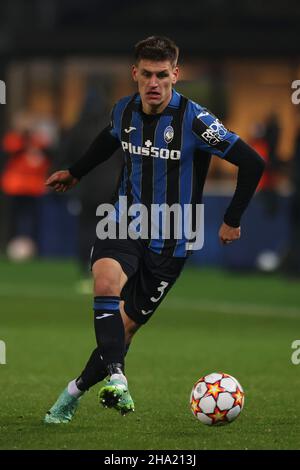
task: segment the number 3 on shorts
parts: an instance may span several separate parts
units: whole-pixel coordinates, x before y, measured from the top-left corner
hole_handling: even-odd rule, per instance
[[[152,296],[150,300],[155,303],[159,301],[164,294],[165,289],[166,289],[169,284],[168,282],[162,281],[161,281],[160,285],[157,289],[160,294],[158,298],[153,297]]]

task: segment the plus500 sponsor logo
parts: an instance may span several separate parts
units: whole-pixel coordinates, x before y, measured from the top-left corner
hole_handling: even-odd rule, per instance
[[[129,151],[131,154],[144,156],[148,156],[156,158],[168,159],[175,160],[179,160],[181,156],[181,151],[177,150],[171,150],[163,148],[153,147],[147,147],[137,146],[127,142],[122,141],[122,147],[124,151]]]

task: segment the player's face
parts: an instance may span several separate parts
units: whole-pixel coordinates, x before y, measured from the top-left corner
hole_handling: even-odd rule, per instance
[[[141,98],[144,112],[148,114],[160,113],[168,104],[172,95],[172,86],[177,82],[178,76],[178,67],[172,65],[170,61],[154,61],[142,59],[137,64],[132,66],[132,75],[135,82],[137,82],[138,88]]]

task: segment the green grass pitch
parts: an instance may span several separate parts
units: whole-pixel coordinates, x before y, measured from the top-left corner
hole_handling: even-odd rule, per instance
[[[87,393],[73,422],[67,425],[47,426],[41,422],[45,413],[69,380],[79,374],[94,344],[92,297],[77,294],[74,287],[77,279],[76,266],[71,262],[36,262],[14,265],[2,260],[0,264],[0,339],[6,342],[6,365],[0,365],[0,449],[173,449],[300,449],[300,367],[291,362],[292,342],[300,337],[300,294],[299,283],[285,280],[279,277],[223,272],[218,270],[187,268],[156,314],[137,335],[127,358],[127,374],[136,407],[134,414],[122,418],[115,410],[102,409],[97,403],[98,385]],[[240,417],[232,424],[222,427],[206,427],[193,417],[189,409],[189,397],[192,385],[200,376],[215,371],[221,371],[234,375],[245,389],[245,407]]]

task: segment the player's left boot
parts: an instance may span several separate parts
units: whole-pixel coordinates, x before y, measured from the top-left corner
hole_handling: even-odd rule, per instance
[[[72,419],[78,407],[80,398],[76,398],[68,393],[67,387],[60,395],[57,400],[54,404],[46,414],[44,420],[45,423],[50,424],[56,424],[69,423]]]
[[[134,411],[134,403],[130,394],[128,388],[127,382],[120,379],[110,379],[100,390],[98,395],[100,402],[104,407],[113,408],[117,410],[123,415]]]

